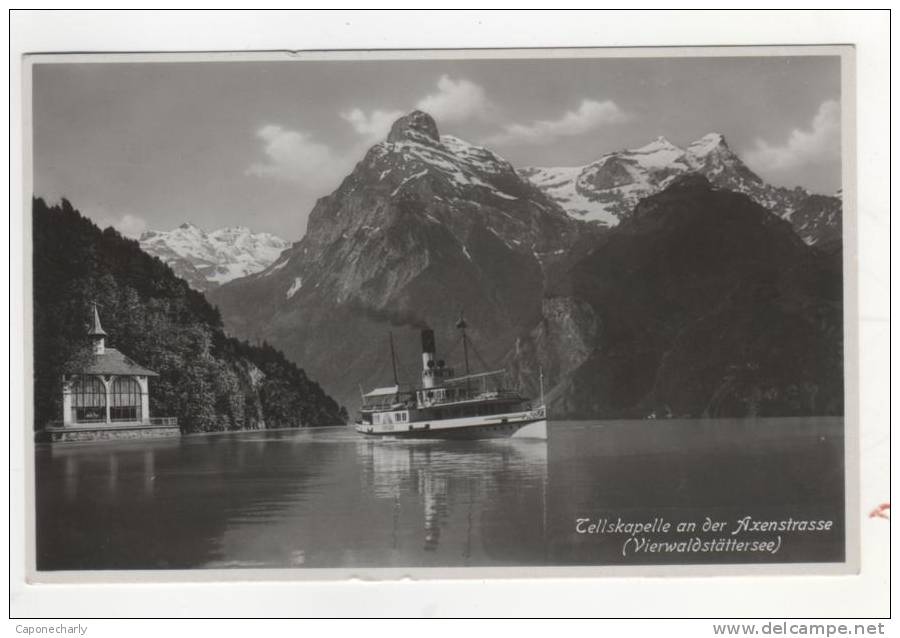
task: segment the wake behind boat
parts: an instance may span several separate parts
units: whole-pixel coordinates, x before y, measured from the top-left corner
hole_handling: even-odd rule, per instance
[[[417,439],[471,439],[504,438],[516,435],[531,438],[546,438],[546,411],[542,396],[537,406],[517,391],[503,387],[505,370],[469,373],[466,322],[461,318],[456,327],[461,331],[466,373],[458,378],[443,360],[435,360],[435,333],[430,329],[422,329],[422,386],[403,389],[398,381],[392,341],[391,353],[395,382],[393,386],[376,388],[362,396],[363,401],[356,431],[369,436]]]

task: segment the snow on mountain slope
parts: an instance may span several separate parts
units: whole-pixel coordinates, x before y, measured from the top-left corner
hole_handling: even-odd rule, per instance
[[[268,233],[254,233],[245,227],[222,228],[208,233],[190,223],[186,223],[170,231],[148,231],[142,234],[139,240],[142,249],[166,262],[176,274],[185,279],[194,289],[206,290],[231,280],[261,271],[274,262],[284,250],[290,246],[290,242]]]
[[[574,218],[613,227],[631,212],[638,201],[665,188],[678,176],[693,172],[701,174],[717,187],[743,193],[781,217],[791,221],[799,235],[810,245],[841,237],[841,204],[838,198],[814,195],[801,188],[789,189],[768,184],[750,170],[728,146],[723,135],[710,132],[682,149],[661,137],[639,148],[608,153],[586,166],[564,167],[537,167],[520,169],[519,173],[529,179],[558,203]]]

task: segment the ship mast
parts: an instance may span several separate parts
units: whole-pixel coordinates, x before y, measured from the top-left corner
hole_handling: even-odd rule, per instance
[[[540,394],[540,401],[542,406],[545,405],[544,394],[544,378],[542,366],[539,366],[539,372]]]
[[[470,369],[468,355],[468,349],[466,332],[467,324],[461,312],[458,322],[456,323],[456,327],[461,331],[464,355],[466,379],[466,393],[468,397],[470,389],[470,379],[468,378],[470,374]]]
[[[398,374],[396,360],[394,345],[392,334],[392,332],[389,332],[389,339],[391,355],[391,359],[393,374],[394,382],[396,386],[399,386]]]

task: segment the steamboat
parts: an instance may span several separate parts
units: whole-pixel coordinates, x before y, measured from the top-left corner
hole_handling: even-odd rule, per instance
[[[466,322],[462,317],[456,325],[461,334],[465,364],[465,375],[455,376],[453,369],[435,357],[435,336],[432,329],[421,330],[422,356],[421,386],[404,387],[399,383],[392,336],[390,340],[394,385],[374,389],[362,395],[362,405],[356,427],[357,432],[371,437],[417,439],[477,439],[517,437],[546,439],[546,410],[543,399],[543,379],[541,374],[541,398],[535,403],[515,390],[504,387],[505,370],[471,373],[469,367],[469,344],[466,334]]]

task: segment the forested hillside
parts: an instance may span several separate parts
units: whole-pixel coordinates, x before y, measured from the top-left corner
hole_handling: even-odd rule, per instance
[[[333,425],[347,421],[346,412],[296,365],[267,344],[255,346],[225,336],[219,312],[158,259],[143,252],[137,242],[125,238],[112,228],[101,230],[65,201],[50,207],[40,198],[33,200],[33,280],[35,429],[61,417],[61,376],[68,363],[91,357],[85,332],[92,301],[98,304],[108,344],[161,375],[151,381],[151,415],[177,417],[183,432]]]

